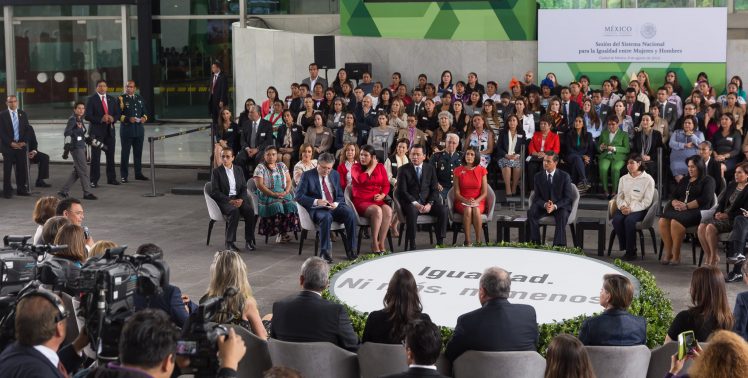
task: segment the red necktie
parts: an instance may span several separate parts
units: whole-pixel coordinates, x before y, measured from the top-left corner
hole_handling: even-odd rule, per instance
[[[327,184],[325,178],[323,177],[322,181],[323,185],[322,185],[325,197],[326,197],[326,199],[329,203],[333,203],[333,198],[327,186]]]
[[[108,115],[108,105],[106,100],[106,96],[102,96],[101,98],[102,102],[102,106],[103,106],[104,113]]]
[[[627,108],[627,115],[629,115],[630,117],[632,110],[632,106],[633,105],[629,104],[627,106],[628,110]]]
[[[68,378],[69,377],[68,373],[65,368],[61,361],[60,360],[57,367],[59,371],[64,378]]]

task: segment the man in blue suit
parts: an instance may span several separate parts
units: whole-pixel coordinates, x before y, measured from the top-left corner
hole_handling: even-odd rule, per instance
[[[87,101],[85,109],[85,119],[90,122],[89,135],[101,142],[105,145],[107,183],[111,185],[120,185],[116,178],[114,157],[116,141],[114,123],[121,117],[121,111],[119,105],[119,101],[112,96],[107,95],[107,82],[103,80],[98,80],[96,88],[96,93],[90,96]],[[91,187],[97,187],[100,176],[100,162],[101,148],[91,147],[90,170]]]
[[[354,210],[346,205],[340,183],[340,179],[337,171],[331,170],[335,160],[331,153],[324,153],[319,156],[317,168],[304,172],[297,187],[295,199],[307,210],[314,223],[319,225],[320,243],[320,256],[329,263],[333,262],[330,253],[331,248],[330,235],[330,228],[333,221],[343,223],[348,236],[345,241],[346,256],[350,259],[355,259],[355,243],[354,239],[356,223]]]
[[[566,246],[566,226],[572,207],[571,179],[568,173],[556,168],[560,157],[552,152],[547,152],[543,161],[544,171],[537,173],[534,178],[534,186],[535,190],[533,200],[527,213],[530,230],[530,239],[532,243],[540,244],[539,220],[546,216],[554,217],[556,226],[553,246]]]

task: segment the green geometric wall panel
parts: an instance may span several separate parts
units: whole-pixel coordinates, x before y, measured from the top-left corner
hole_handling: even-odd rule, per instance
[[[340,0],[340,22],[342,35],[413,39],[489,40],[536,40],[536,1],[520,0],[472,1],[411,2],[392,0],[392,2],[373,2],[362,0]]]

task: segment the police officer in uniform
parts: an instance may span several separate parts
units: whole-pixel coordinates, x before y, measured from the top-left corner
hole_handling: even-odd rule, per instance
[[[446,137],[446,147],[444,151],[433,154],[432,161],[436,169],[438,185],[438,189],[443,200],[446,202],[448,192],[452,187],[454,176],[454,169],[461,165],[462,153],[456,150],[459,144],[459,135],[450,132]]]
[[[141,163],[144,140],[144,129],[143,124],[148,120],[146,108],[143,99],[139,94],[135,93],[136,85],[134,81],[131,80],[127,82],[125,94],[119,96],[120,107],[122,111],[120,119],[121,157],[121,179],[122,183],[128,183],[128,178],[130,150],[132,146],[135,175],[135,179],[146,181],[149,179],[142,174],[142,167]]]

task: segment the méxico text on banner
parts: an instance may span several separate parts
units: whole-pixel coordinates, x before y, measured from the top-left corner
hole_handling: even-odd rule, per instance
[[[538,18],[538,62],[701,62],[724,63],[726,58],[727,8],[640,8],[638,9],[588,9],[540,10]],[[709,28],[698,28],[698,25],[709,25]]]

